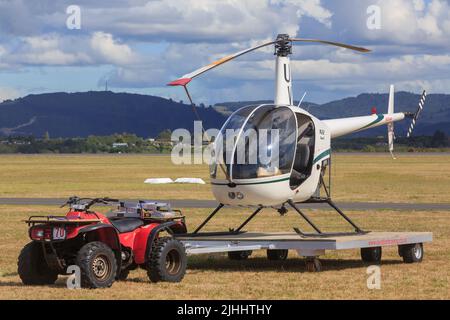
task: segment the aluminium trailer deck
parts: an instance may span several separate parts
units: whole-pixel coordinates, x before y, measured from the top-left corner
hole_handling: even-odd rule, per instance
[[[429,232],[369,232],[364,234],[326,236],[313,236],[303,237],[297,233],[293,232],[277,233],[265,233],[243,232],[238,234],[205,234],[185,235],[177,237],[185,246],[187,254],[202,254],[226,252],[241,251],[270,250],[296,250],[299,255],[308,259],[314,259],[318,260],[319,256],[324,255],[327,250],[341,250],[371,248],[375,248],[391,246],[397,246],[401,247],[406,245],[421,244],[433,241],[433,235]]]

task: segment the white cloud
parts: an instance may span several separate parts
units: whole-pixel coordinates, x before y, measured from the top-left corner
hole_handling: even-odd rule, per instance
[[[96,32],[91,35],[71,36],[65,36],[55,33],[18,38],[7,46],[0,46],[0,66],[15,66],[19,68],[23,66],[74,66],[111,64],[119,66],[137,62],[138,56],[128,45],[120,43],[110,34],[100,32]]]
[[[427,45],[438,46],[442,48],[450,48],[450,31],[446,27],[450,21],[450,8],[447,0],[431,0],[427,1],[419,0],[414,1],[408,0],[359,0],[357,5],[352,6],[350,5],[345,6],[346,14],[344,11],[339,15],[334,15],[338,21],[332,20],[340,27],[346,27],[346,33],[351,35],[353,39],[358,39],[371,40],[371,42],[381,44],[396,44],[426,46]],[[370,30],[363,24],[368,17],[362,10],[373,4],[379,5],[381,9],[381,30]]]
[[[438,0],[433,0],[428,6],[428,12],[422,17],[418,19],[418,29],[424,31],[427,36],[431,36],[433,40],[434,39],[438,41],[442,40],[443,36],[447,37],[447,41],[450,36],[450,30],[447,30],[446,26],[450,21],[450,8],[447,2],[442,1]]]
[[[5,100],[18,98],[21,94],[19,91],[13,88],[7,87],[0,87],[0,102],[4,101]]]
[[[299,17],[308,16],[324,24],[330,25],[331,12],[325,9],[321,4],[320,0],[248,0],[244,1],[232,0],[206,0],[184,1],[175,0],[141,1],[128,0],[123,2],[99,1],[92,2],[84,1],[80,2],[82,18],[82,30],[88,30],[88,32],[101,31],[123,38],[132,38],[150,41],[163,41],[195,43],[201,41],[216,43],[220,42],[247,41],[251,39],[264,39],[268,37],[273,38],[278,33],[288,33],[294,35],[298,32]],[[49,13],[45,15],[45,23],[48,27],[64,32],[65,21],[66,17],[65,12],[55,10],[51,4],[52,9],[48,9]]]
[[[24,38],[20,50],[12,55],[12,60],[19,64],[40,65],[71,65],[91,62],[91,61],[87,54],[81,51],[75,50],[64,50],[60,37],[54,34],[52,35],[48,35]]]
[[[0,70],[11,70],[32,66],[89,66],[112,65],[112,71],[98,75],[102,82],[108,77],[110,85],[122,88],[146,88],[166,93],[162,88],[166,82],[209,62],[214,59],[275,37],[279,32],[296,36],[322,38],[366,46],[374,50],[372,55],[362,55],[330,47],[304,45],[295,47],[293,58],[294,77],[304,86],[313,86],[325,92],[339,89],[342,96],[354,91],[369,91],[373,88],[385,88],[387,82],[395,82],[410,88],[426,85],[449,93],[450,63],[446,54],[450,49],[450,8],[448,0],[249,0],[200,0],[190,1],[168,0],[102,0],[96,1],[78,0],[77,4],[81,6],[82,30],[70,31],[65,28],[65,8],[74,1],[67,0],[55,1],[43,0],[26,3],[22,0],[0,1]],[[209,101],[234,100],[272,96],[274,71],[273,48],[266,48],[217,69],[193,82],[192,87],[198,97]],[[367,7],[373,4],[381,5],[382,30],[370,30],[366,28]]]
[[[27,65],[31,65],[42,66],[40,65],[59,66],[88,64],[93,62],[87,53],[80,49],[75,45],[81,41],[70,41],[74,39],[63,38],[57,34],[45,34],[47,35],[25,37],[17,39],[14,43],[0,50],[3,62],[11,67],[21,67]]]
[[[294,69],[293,73],[301,75],[301,82],[305,82],[321,88],[325,91],[332,90],[341,90],[345,92],[384,92],[390,83],[395,83],[399,90],[404,90],[416,92],[420,92],[424,89],[434,93],[443,92],[448,92],[450,80],[446,75],[450,74],[450,55],[444,54],[442,55],[419,55],[421,56],[408,55],[392,58],[385,61],[371,61],[356,64],[346,63],[332,62],[328,60],[308,61],[303,61],[294,65]]]
[[[114,39],[112,35],[107,33],[101,32],[96,32],[91,36],[90,44],[95,53],[101,56],[104,61],[120,65],[129,64],[136,60],[136,56],[132,51],[129,46],[119,43]]]
[[[272,3],[280,4],[285,5],[291,6],[298,9],[296,12],[298,17],[307,16],[311,17],[322,23],[328,27],[331,27],[331,20],[332,14],[330,11],[323,7],[320,0],[271,0]]]
[[[424,0],[413,0],[414,8],[417,11],[423,11],[425,8],[425,4]]]

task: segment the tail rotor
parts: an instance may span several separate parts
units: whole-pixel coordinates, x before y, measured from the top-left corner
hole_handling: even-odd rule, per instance
[[[407,138],[410,138],[415,127],[417,121],[421,112],[422,112],[426,100],[427,92],[424,90],[420,100],[418,108],[415,114],[411,114],[410,116],[412,117],[412,121],[409,128],[408,129]]]

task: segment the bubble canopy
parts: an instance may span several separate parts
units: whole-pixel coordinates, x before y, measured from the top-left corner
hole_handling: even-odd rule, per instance
[[[233,113],[223,126],[215,140],[212,161],[210,168],[211,178],[219,180],[237,180],[266,178],[289,174],[292,168],[295,155],[297,131],[296,115],[289,107],[283,107],[272,105],[257,105],[244,107]]]

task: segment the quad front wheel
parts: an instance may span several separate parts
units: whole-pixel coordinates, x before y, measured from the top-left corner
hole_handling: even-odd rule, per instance
[[[180,282],[183,278],[186,272],[187,260],[184,245],[179,241],[170,237],[163,237],[155,240],[153,244],[147,266],[147,273],[150,281],[155,282],[163,281],[168,282]]]
[[[22,281],[26,285],[45,285],[52,284],[56,281],[59,273],[49,268],[45,260],[42,244],[37,242],[30,242],[23,248],[19,256],[18,261],[18,274]]]

